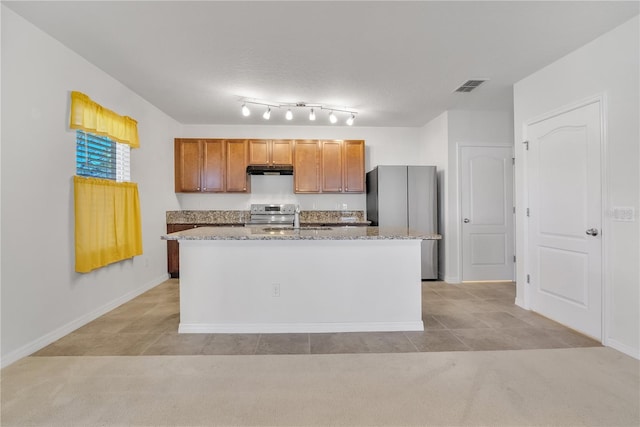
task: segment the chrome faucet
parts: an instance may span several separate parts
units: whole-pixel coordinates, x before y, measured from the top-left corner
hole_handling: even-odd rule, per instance
[[[299,205],[296,205],[295,211],[294,214],[294,223],[293,227],[296,229],[299,229],[300,227],[300,209]]]

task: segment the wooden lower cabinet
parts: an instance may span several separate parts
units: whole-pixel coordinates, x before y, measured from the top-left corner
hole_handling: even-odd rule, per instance
[[[178,241],[174,240],[167,240],[167,254],[168,272],[171,278],[179,278],[179,245]],[[178,232],[197,227],[199,224],[167,224],[167,233]]]

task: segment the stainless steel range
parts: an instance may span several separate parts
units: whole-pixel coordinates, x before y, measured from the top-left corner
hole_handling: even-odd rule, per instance
[[[250,220],[245,225],[249,226],[254,225],[283,226],[291,227],[294,223],[296,204],[251,204],[250,209]]]

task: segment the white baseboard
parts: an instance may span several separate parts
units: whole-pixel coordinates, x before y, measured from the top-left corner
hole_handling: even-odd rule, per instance
[[[524,299],[522,298],[516,298],[514,302],[515,305],[527,310],[529,310],[529,307],[526,307],[524,303]]]
[[[358,322],[336,323],[226,323],[204,324],[192,324],[180,323],[178,333],[317,333],[340,332],[365,332],[388,331],[424,331],[424,326],[422,321],[414,322]]]
[[[444,280],[446,283],[453,284],[457,284],[461,283],[460,278],[457,276],[446,276],[445,274]]]
[[[631,347],[616,340],[611,339],[607,339],[605,345],[623,353],[635,359],[640,360],[640,349]]]
[[[17,349],[1,358],[0,363],[0,367],[4,368],[24,357],[28,356],[81,327],[119,306],[127,302],[163,282],[169,278],[169,274],[164,274],[123,295],[92,311],[44,335]]]

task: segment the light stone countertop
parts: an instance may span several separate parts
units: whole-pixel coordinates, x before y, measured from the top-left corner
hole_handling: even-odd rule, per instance
[[[166,220],[167,224],[186,224],[235,225],[243,225],[250,220],[250,212],[241,210],[182,210],[178,211],[166,211]],[[300,213],[300,223],[307,225],[369,225],[371,221],[365,221],[364,216],[364,211],[311,211],[307,210]]]
[[[303,227],[299,229],[262,226],[254,227],[208,227],[205,226],[160,236],[164,240],[440,240],[442,235],[416,232],[405,228],[397,228],[362,226],[314,227]]]

